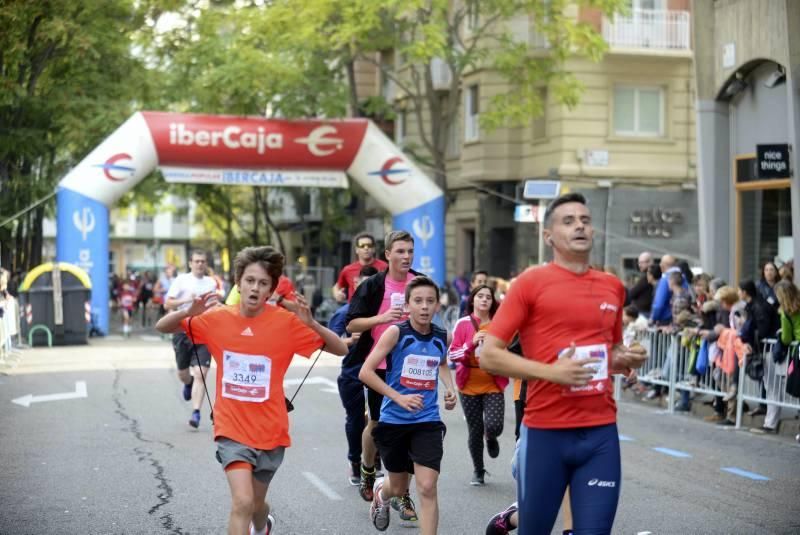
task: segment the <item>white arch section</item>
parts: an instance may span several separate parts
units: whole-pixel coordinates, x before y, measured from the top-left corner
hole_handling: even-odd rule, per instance
[[[371,121],[363,119],[333,120],[279,120],[244,117],[154,112],[136,112],[62,179],[57,193],[57,260],[78,264],[89,272],[93,287],[92,303],[96,328],[108,333],[108,212],[118,199],[158,167],[167,179],[174,181],[230,185],[347,187],[347,176],[357,182],[393,216],[393,227],[409,230],[415,237],[415,268],[428,274],[441,285],[445,279],[444,224],[445,201],[442,190],[427,176]]]

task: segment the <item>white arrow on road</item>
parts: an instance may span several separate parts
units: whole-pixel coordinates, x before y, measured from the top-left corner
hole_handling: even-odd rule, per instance
[[[322,385],[328,387],[320,389],[322,392],[338,393],[338,385],[333,381],[324,377],[310,377],[305,382],[306,385]],[[300,385],[302,381],[302,378],[297,378],[293,379],[284,379],[284,386]]]
[[[76,381],[75,386],[75,392],[60,393],[47,395],[35,396],[31,394],[11,400],[14,403],[25,407],[29,407],[31,403],[66,400],[73,399],[84,398],[88,397],[86,381]]]

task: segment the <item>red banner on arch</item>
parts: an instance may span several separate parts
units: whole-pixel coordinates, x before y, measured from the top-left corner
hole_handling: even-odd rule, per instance
[[[159,165],[181,165],[195,167],[272,169],[270,168],[345,170],[351,165],[363,141],[368,124],[366,120],[323,121],[290,121],[232,116],[217,116],[155,112],[142,112],[155,143]]]

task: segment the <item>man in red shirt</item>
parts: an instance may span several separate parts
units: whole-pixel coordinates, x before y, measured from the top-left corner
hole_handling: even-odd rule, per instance
[[[550,534],[566,488],[570,488],[575,533],[611,533],[621,485],[620,453],[611,375],[641,367],[647,358],[642,346],[627,347],[622,344],[622,312],[625,296],[624,288],[618,278],[589,268],[593,234],[590,212],[582,195],[573,192],[554,200],[545,212],[544,242],[553,249],[554,261],[548,265],[530,268],[517,278],[493,320],[484,344],[480,366],[491,373],[528,380],[527,402],[520,440],[518,486],[520,532],[527,534]],[[518,331],[524,357],[520,358],[505,348]]]
[[[357,285],[356,282],[359,278],[360,271],[363,266],[372,265],[380,272],[387,269],[388,265],[385,261],[381,260],[376,257],[376,245],[374,237],[370,233],[363,232],[356,235],[354,242],[354,248],[357,256],[357,260],[341,269],[337,281],[332,289],[332,295],[337,302],[342,303],[351,299]]]

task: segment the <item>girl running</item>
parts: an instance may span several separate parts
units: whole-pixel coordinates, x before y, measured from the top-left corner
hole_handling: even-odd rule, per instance
[[[466,307],[467,315],[457,322],[449,350],[449,359],[456,364],[456,383],[468,426],[468,445],[474,468],[471,485],[476,486],[484,485],[486,471],[484,465],[483,448],[484,438],[489,456],[495,459],[499,454],[499,445],[498,438],[503,431],[504,415],[504,390],[509,382],[508,378],[492,375],[479,368],[480,352],[489,324],[499,305],[490,287],[486,285],[479,285],[472,290],[468,298]]]

